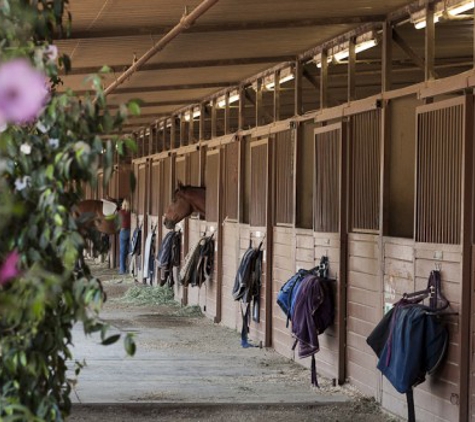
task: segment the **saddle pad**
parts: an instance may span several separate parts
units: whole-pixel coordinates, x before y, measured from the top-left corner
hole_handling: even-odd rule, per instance
[[[103,212],[104,216],[109,216],[114,214],[117,208],[117,205],[113,202],[103,199],[102,198],[103,206]]]

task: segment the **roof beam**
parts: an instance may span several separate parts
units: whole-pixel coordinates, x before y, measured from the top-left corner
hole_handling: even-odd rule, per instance
[[[231,66],[257,64],[262,64],[277,63],[294,60],[296,56],[288,55],[284,55],[280,56],[256,57],[250,57],[227,59],[205,60],[180,62],[160,63],[147,63],[142,66],[139,71],[145,71],[168,70],[190,68],[198,68],[224,66]],[[95,66],[91,66],[87,67],[77,67],[68,72],[67,75],[88,75],[99,71],[101,67]],[[118,64],[120,65],[109,66],[113,72],[122,72],[128,69],[132,64]]]
[[[177,24],[171,29],[156,43],[146,52],[129,68],[124,72],[112,83],[104,90],[103,94],[105,96],[116,90],[118,86],[119,86],[127,80],[146,63],[154,56],[179,35],[184,31],[190,28],[196,21],[200,17],[204,14],[220,0],[204,0],[190,13],[185,13]]]
[[[393,27],[392,35],[392,39],[406,54],[421,70],[425,71],[425,60],[418,55],[406,42]],[[437,77],[434,70],[434,77]]]
[[[370,15],[368,16],[330,17],[326,17],[286,20],[270,21],[262,20],[264,21],[216,23],[196,25],[187,29],[186,33],[204,33],[257,30],[281,29],[292,28],[321,26],[338,25],[351,25],[384,21],[387,18],[383,15]],[[81,39],[123,37],[151,35],[162,36],[172,29],[171,27],[159,26],[142,26],[137,28],[102,28],[93,29],[75,30],[68,39],[76,40]]]
[[[145,93],[167,91],[183,90],[202,89],[209,89],[231,87],[239,85],[239,81],[232,81],[228,82],[221,82],[203,83],[189,84],[167,85],[150,86],[138,87],[128,87],[116,89],[114,90],[114,94],[128,94]],[[78,90],[74,92],[78,95],[84,95],[91,91],[87,90]],[[183,100],[182,102],[188,103],[188,100]]]

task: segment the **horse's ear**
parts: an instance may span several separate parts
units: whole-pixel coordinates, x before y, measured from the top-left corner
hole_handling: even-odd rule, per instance
[[[178,182],[178,188],[180,189],[184,186],[182,182],[179,180],[178,180],[177,184]]]

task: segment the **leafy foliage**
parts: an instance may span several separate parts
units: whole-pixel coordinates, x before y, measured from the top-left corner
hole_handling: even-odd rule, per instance
[[[52,60],[48,52],[53,38],[68,35],[71,25],[71,17],[67,10],[68,0],[0,0],[0,65],[19,57],[28,59],[32,66],[46,75],[51,83],[50,98],[36,121],[25,124],[10,124],[0,135],[0,265],[15,249],[20,255],[20,276],[0,285],[0,421],[62,421],[70,413],[72,384],[67,378],[68,362],[71,358],[72,328],[77,322],[81,322],[87,335],[99,331],[103,345],[111,344],[119,340],[119,335],[107,336],[107,326],[97,318],[105,297],[101,285],[82,260],[82,252],[88,239],[100,248],[99,240],[80,218],[75,218],[71,212],[81,196],[84,184],[95,184],[98,167],[102,163],[106,184],[111,173],[115,151],[122,155],[134,148],[133,140],[107,135],[117,131],[126,120],[129,113],[136,114],[139,110],[136,102],[122,106],[114,115],[107,108],[100,75],[90,76],[91,94],[80,99],[71,91],[59,93],[56,89],[61,80],[59,71],[71,68],[71,60],[65,55]],[[134,339],[128,335],[124,341],[125,351],[131,355],[135,353]],[[76,376],[84,365],[76,361]]]

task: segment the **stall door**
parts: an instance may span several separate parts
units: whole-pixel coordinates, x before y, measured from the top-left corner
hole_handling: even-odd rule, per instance
[[[471,208],[470,195],[473,189],[473,181],[464,179],[464,175],[473,169],[473,159],[471,154],[473,115],[472,96],[467,96],[425,105],[416,109],[417,128],[416,149],[415,254],[414,270],[416,291],[425,288],[431,271],[438,268],[441,273],[442,291],[451,303],[451,309],[459,312],[459,316],[448,319],[450,344],[443,364],[430,380],[415,389],[414,396],[418,420],[468,420],[469,391],[473,394],[474,367],[469,353],[474,336],[470,331],[470,303],[473,299],[473,289],[470,285],[470,230],[465,230],[472,218],[471,212],[464,222],[464,211]],[[387,392],[393,392],[392,387],[388,385]],[[472,403],[471,414],[474,413]]]
[[[349,228],[348,241],[347,326],[346,330],[347,358],[346,374],[350,382],[366,394],[377,397],[380,395],[380,375],[376,367],[376,357],[366,342],[366,338],[382,316],[382,297],[383,282],[380,267],[379,232],[380,173],[381,129],[381,110],[371,110],[350,117],[349,123],[348,152],[348,165],[349,169],[348,182],[350,203],[348,208]]]
[[[223,170],[222,174],[223,180],[222,186],[223,190],[222,196],[223,200],[223,212],[224,220],[222,226],[223,235],[222,238],[222,255],[223,269],[220,276],[222,280],[222,316],[221,323],[232,329],[238,329],[240,322],[240,314],[238,305],[232,295],[239,257],[240,248],[239,245],[239,225],[238,218],[239,196],[239,165],[241,154],[241,141],[237,141],[225,145],[224,149]]]
[[[272,281],[272,247],[273,239],[272,206],[272,144],[269,139],[251,141],[250,146],[250,188],[249,221],[250,225],[249,238],[249,243],[257,248],[261,242],[264,253],[261,295],[260,303],[259,322],[252,321],[250,328],[250,338],[261,342],[266,346],[272,346],[272,306],[273,302]],[[241,257],[248,245],[243,245]]]
[[[222,156],[220,147],[213,149],[208,149],[206,156],[205,183],[206,187],[206,223],[202,228],[202,233],[208,236],[213,234],[215,243],[215,251],[220,250],[221,234],[221,196],[220,192],[221,180],[221,160]],[[209,283],[205,283],[201,288],[200,297],[205,303],[201,302],[203,308],[208,316],[214,318],[215,322],[221,322],[221,311],[222,307],[221,303],[222,281],[221,275],[222,271],[221,253],[219,254],[215,252],[213,276]]]
[[[345,169],[342,164],[342,141],[346,132],[342,123],[316,128],[314,134],[314,257],[313,265],[318,265],[322,256],[328,257],[330,275],[335,281],[333,286],[334,290],[336,310],[336,317],[334,325],[327,330],[320,337],[320,351],[317,356],[319,370],[329,377],[338,379],[341,384],[345,378],[345,329],[346,301],[346,262],[347,240],[345,212],[346,186],[342,184],[345,180]]]

